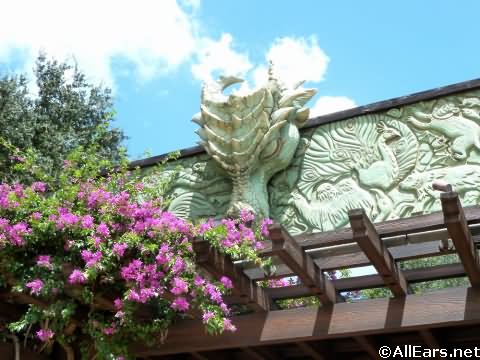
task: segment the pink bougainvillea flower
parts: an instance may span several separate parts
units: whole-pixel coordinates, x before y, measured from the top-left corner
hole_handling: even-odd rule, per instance
[[[261,223],[260,230],[261,228],[261,233],[264,237],[268,237],[269,235],[268,226],[273,224],[273,222],[271,219],[267,218],[265,218]]]
[[[214,313],[210,311],[207,311],[203,313],[202,320],[205,323],[207,323],[210,319],[214,317],[215,314]]]
[[[86,282],[87,280],[87,279],[81,270],[77,269],[76,269],[74,270],[73,270],[68,279],[68,282],[71,284],[82,284]]]
[[[52,269],[51,259],[50,255],[39,255],[37,258],[37,265],[48,269]]]
[[[46,184],[42,182],[35,182],[31,184],[31,189],[36,192],[40,192],[42,193],[46,191]]]
[[[256,218],[255,217],[254,213],[248,210],[244,209],[241,209],[243,210],[240,210],[240,218],[243,222],[247,223],[252,221]]]
[[[30,289],[31,294],[39,295],[44,285],[43,281],[40,279],[35,279],[30,282],[26,283],[26,287]]]
[[[188,283],[182,279],[177,277],[175,277],[172,282],[172,286],[171,291],[174,295],[180,295],[188,292]]]
[[[226,331],[235,332],[237,329],[232,323],[230,319],[225,318],[224,321],[224,328]]]
[[[112,252],[120,257],[123,257],[126,249],[128,248],[128,245],[125,243],[115,243],[113,246]]]
[[[176,310],[184,312],[188,310],[189,308],[189,304],[185,297],[177,297],[171,304],[171,308],[175,309]]]
[[[46,342],[52,338],[56,334],[50,329],[40,329],[40,330],[36,332],[37,338],[41,340],[42,342]]]
[[[101,259],[102,257],[102,253],[99,251],[92,253],[91,251],[87,250],[82,250],[81,255],[86,264],[85,266],[88,267],[92,267],[96,265]]]
[[[231,280],[227,277],[226,276],[222,276],[220,279],[220,281],[226,289],[231,289],[233,288],[233,284]]]

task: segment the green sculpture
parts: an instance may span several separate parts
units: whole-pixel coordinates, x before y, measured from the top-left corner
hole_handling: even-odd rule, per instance
[[[205,85],[202,94],[201,113],[193,119],[201,126],[198,132],[207,153],[179,160],[184,168],[178,175],[172,189],[173,199],[168,209],[181,217],[196,218],[236,216],[241,208],[251,209],[263,216],[269,216],[281,223],[293,234],[334,230],[348,225],[348,210],[362,207],[374,222],[383,221],[440,211],[439,192],[432,190],[432,182],[442,180],[450,183],[459,194],[465,206],[480,204],[480,90],[475,90],[329,123],[298,131],[307,120],[308,110],[303,105],[315,94],[314,90],[298,88],[283,89],[271,73],[268,84],[246,96],[222,94],[225,87],[242,80],[235,78],[221,78],[218,82]]]
[[[234,77],[221,77],[219,81],[205,84],[202,91],[201,102],[201,112],[192,119],[201,126],[197,132],[201,139],[200,143],[226,173],[232,182],[232,194],[227,212],[228,216],[238,216],[241,209],[251,210],[261,216],[269,216],[269,203],[267,185],[272,176],[290,164],[300,139],[298,128],[304,125],[309,116],[309,109],[303,106],[317,91],[313,89],[302,89],[300,83],[292,89],[283,89],[270,70],[269,79],[266,85],[247,95],[227,95],[222,94],[226,87],[244,80]]]

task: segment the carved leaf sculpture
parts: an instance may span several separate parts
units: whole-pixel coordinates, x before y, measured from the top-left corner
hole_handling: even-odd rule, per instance
[[[192,120],[201,126],[197,133],[201,139],[200,143],[211,157],[224,169],[233,182],[233,189],[228,214],[235,217],[241,209],[248,209],[264,216],[269,215],[269,204],[266,186],[272,175],[288,166],[299,142],[299,133],[297,128],[302,126],[308,118],[309,110],[303,106],[315,94],[317,90],[300,88],[282,89],[278,81],[271,75],[266,85],[247,95],[234,95],[226,96],[222,93],[226,87],[243,80],[233,77],[221,77],[219,81],[205,84],[202,91],[201,112]]]

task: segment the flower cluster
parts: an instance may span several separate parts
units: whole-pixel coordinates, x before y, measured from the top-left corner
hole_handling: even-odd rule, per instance
[[[128,358],[127,344],[136,341],[146,341],[165,331],[176,318],[197,309],[202,313],[202,320],[208,332],[214,334],[236,329],[230,318],[231,311],[224,301],[224,297],[234,286],[232,280],[225,276],[215,279],[201,272],[196,266],[193,242],[202,237],[219,250],[236,258],[247,258],[261,263],[257,253],[262,247],[262,238],[267,235],[269,220],[257,221],[252,213],[242,212],[240,219],[210,220],[202,224],[195,225],[164,210],[161,198],[148,196],[147,189],[135,174],[120,170],[107,176],[93,176],[71,158],[57,188],[51,183],[35,182],[29,186],[0,184],[0,270],[0,276],[6,273],[5,269],[16,269],[3,280],[36,299],[32,303],[43,303],[44,307],[30,307],[36,311],[36,316],[26,316],[24,320],[37,327],[34,334],[42,342],[55,341],[57,334],[73,334],[72,323],[78,323],[79,316],[72,320],[77,308],[90,306],[88,315],[78,327],[89,334],[95,343],[99,359],[124,356]],[[17,323],[13,328],[25,331],[26,327]],[[68,335],[62,335],[62,342],[69,341]],[[65,306],[72,311],[64,312]]]

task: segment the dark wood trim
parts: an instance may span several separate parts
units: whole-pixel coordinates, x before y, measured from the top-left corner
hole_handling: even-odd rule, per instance
[[[454,244],[455,248],[468,276],[472,286],[480,286],[480,266],[478,252],[472,238],[463,209],[458,196],[457,192],[443,192],[440,197],[446,226]]]
[[[480,288],[450,288],[419,295],[408,295],[403,298],[385,298],[346,303],[337,303],[330,307],[312,307],[265,312],[260,312],[232,318],[238,329],[236,333],[225,333],[219,336],[210,336],[205,333],[204,326],[200,320],[188,320],[180,321],[170,328],[167,340],[164,344],[151,348],[140,345],[132,346],[132,350],[139,356],[164,355],[183,352],[206,351],[220,349],[248,347],[292,342],[325,340],[355,336],[364,336],[415,331],[440,327],[453,327],[480,324]]]
[[[388,249],[384,245],[373,225],[363,209],[353,209],[348,212],[349,219],[353,234],[353,238],[378,272],[385,284],[392,292],[394,296],[405,296],[407,293],[407,282],[402,272],[397,265]]]
[[[264,311],[270,309],[270,301],[267,295],[262,288],[244,274],[242,270],[235,266],[229,257],[212,248],[207,241],[202,240],[198,241],[193,241],[193,249],[197,256],[196,261],[198,265],[204,268],[213,276],[218,280],[223,276],[229,277],[233,284],[232,294],[244,299],[247,304],[253,309],[259,311]]]
[[[272,251],[271,255],[276,255],[292,270],[294,274],[298,276],[304,286],[308,288],[312,294],[318,297],[323,305],[330,305],[336,302],[336,291],[333,284],[323,273],[320,268],[316,265],[312,259],[298,244],[281,225],[275,224],[269,228],[270,238],[272,242]]]
[[[359,346],[360,346],[363,351],[367,352],[371,359],[376,360],[382,360],[382,359],[379,355],[377,347],[373,342],[371,339],[366,336],[355,336],[354,339]]]
[[[402,271],[408,283],[410,284],[428,281],[461,277],[466,276],[466,274],[462,264],[455,264],[439,265],[431,267],[406,270]],[[382,287],[384,286],[384,281],[378,274],[368,275],[332,280],[335,287],[338,292],[350,291]],[[309,289],[301,285],[296,285],[292,286],[266,289],[265,290],[273,300],[304,297],[310,295]]]
[[[306,342],[301,341],[295,343],[301,350],[305,355],[310,357],[314,360],[326,360],[328,359],[324,356],[316,349],[308,343]]]
[[[422,101],[431,100],[438,97],[446,96],[468,91],[480,89],[480,78],[466,81],[420,92],[414,93],[410,95],[398,97],[350,109],[309,119],[302,129],[307,129],[325,124],[339,121],[354,117],[388,110],[395,107],[403,106]],[[168,153],[139,160],[131,161],[130,168],[141,167],[141,168],[155,165],[164,160],[168,157]],[[195,146],[180,150],[180,158],[184,158],[206,153],[201,146]]]

